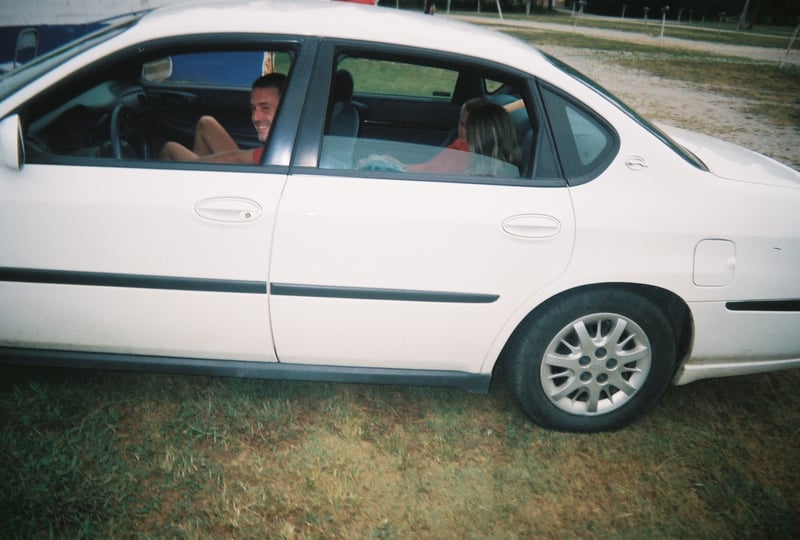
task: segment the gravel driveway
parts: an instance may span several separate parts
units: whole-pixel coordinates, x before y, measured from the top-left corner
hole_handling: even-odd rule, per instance
[[[758,151],[800,170],[800,126],[777,125],[767,117],[749,112],[752,105],[748,99],[732,96],[705,86],[656,77],[648,73],[621,67],[613,58],[625,53],[546,45],[540,48],[565,62],[597,82],[616,95],[649,120],[705,133]],[[503,26],[524,26],[542,29],[581,33],[607,38],[668,47],[680,47],[777,63],[784,59],[787,63],[800,64],[800,52],[794,51],[785,57],[784,51],[754,47],[744,47],[666,38],[662,39],[630,32],[585,28],[528,21],[515,21],[505,19]],[[466,16],[461,18],[472,22],[499,24],[496,18]]]

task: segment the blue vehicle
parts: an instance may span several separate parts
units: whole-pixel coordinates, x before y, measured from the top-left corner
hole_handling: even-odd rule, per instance
[[[4,73],[31,60],[37,56],[51,51],[82,36],[106,26],[110,22],[107,20],[82,24],[56,25],[19,26],[9,26],[0,28],[0,73]]]

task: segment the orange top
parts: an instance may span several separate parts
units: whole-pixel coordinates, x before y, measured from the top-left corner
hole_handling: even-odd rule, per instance
[[[443,150],[427,162],[409,165],[407,169],[412,172],[429,172],[452,173],[464,173],[470,165],[471,161],[471,155],[467,152],[469,151],[467,140],[459,138],[449,145]]]
[[[259,146],[261,147],[256,148],[253,154],[253,163],[257,165],[260,163],[264,150],[264,146]]]

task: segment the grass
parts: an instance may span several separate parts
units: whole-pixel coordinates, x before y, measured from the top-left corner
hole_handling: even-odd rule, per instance
[[[800,465],[796,459],[800,436],[799,371],[697,383],[670,390],[654,413],[624,431],[595,435],[574,435],[541,430],[522,417],[500,383],[486,396],[443,389],[322,384],[80,371],[2,369],[0,448],[2,458],[0,516],[5,537],[110,538],[118,537],[363,538],[641,538],[787,538],[800,533]]]
[[[800,126],[800,66],[786,66],[782,68],[768,64],[726,59],[716,59],[693,55],[678,57],[658,53],[628,56],[616,60],[623,66],[644,71],[661,78],[689,82],[719,93],[748,99],[753,104],[748,111],[765,117],[777,125]]]

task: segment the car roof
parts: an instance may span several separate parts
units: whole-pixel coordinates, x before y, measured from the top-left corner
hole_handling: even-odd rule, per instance
[[[522,69],[530,68],[531,61],[545,66],[547,62],[538,50],[513,37],[488,29],[441,16],[433,16],[387,7],[370,6],[332,0],[264,0],[202,1],[176,4],[156,9],[145,15],[132,31],[138,40],[168,36],[233,32],[282,34],[360,40],[402,46],[420,47],[479,58],[502,59],[502,63]]]

